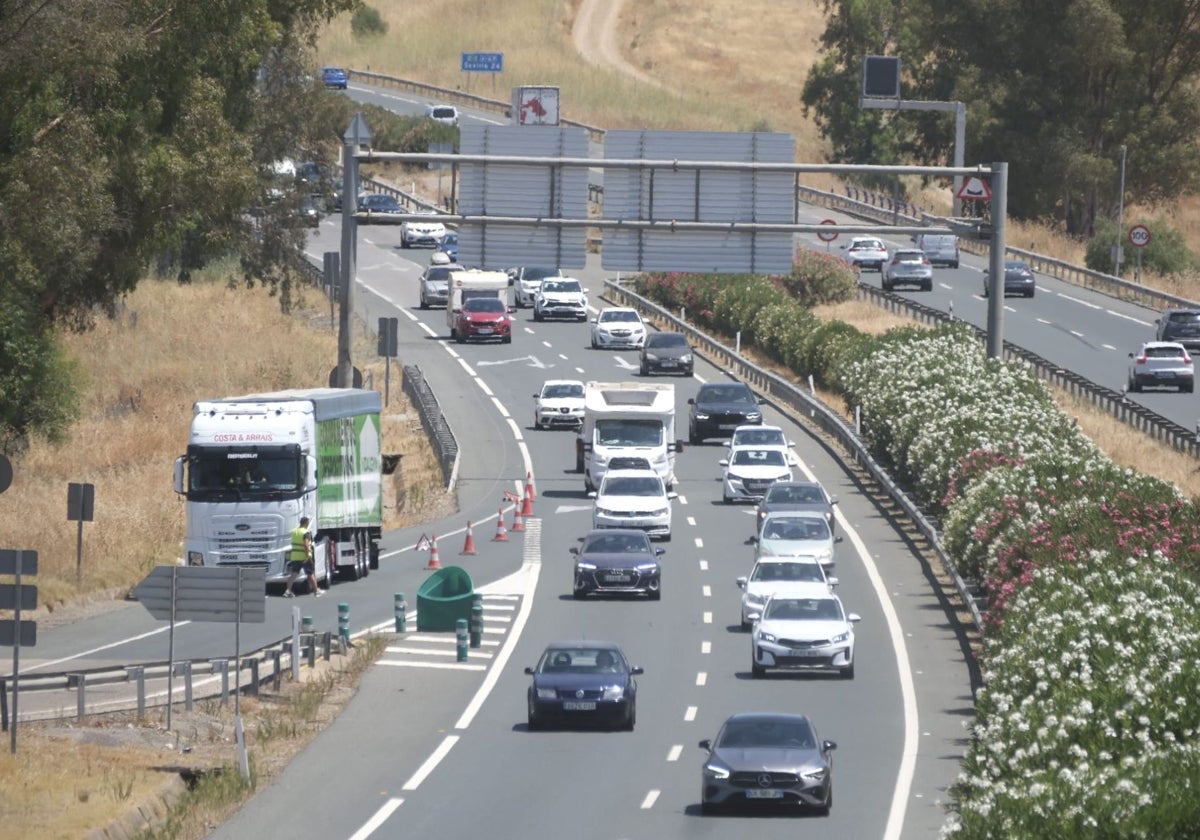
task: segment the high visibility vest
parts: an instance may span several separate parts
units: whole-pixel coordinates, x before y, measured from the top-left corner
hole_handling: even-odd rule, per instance
[[[305,527],[297,526],[291,533],[291,548],[289,554],[289,559],[293,561],[301,561],[306,560],[308,555],[305,542],[308,535],[308,531]]]

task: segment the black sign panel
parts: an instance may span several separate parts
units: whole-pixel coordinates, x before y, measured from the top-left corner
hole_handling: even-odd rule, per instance
[[[93,521],[94,511],[94,485],[90,483],[68,483],[68,521]]]
[[[30,585],[21,585],[18,589],[16,585],[0,585],[0,610],[15,610],[19,604],[21,610],[32,610],[37,608],[37,587]]]
[[[863,83],[863,96],[867,98],[900,99],[900,58],[885,56],[866,56],[864,60]]]
[[[13,620],[2,620],[0,624],[0,647],[11,647],[18,646],[17,641],[19,636],[19,647],[36,647],[36,621],[20,621],[19,633]]]
[[[398,317],[379,317],[378,322],[378,355],[386,357],[396,357],[398,353]]]
[[[18,563],[21,575],[37,575],[38,563],[38,552],[29,550],[23,551],[0,549],[0,575],[15,575],[18,571]]]

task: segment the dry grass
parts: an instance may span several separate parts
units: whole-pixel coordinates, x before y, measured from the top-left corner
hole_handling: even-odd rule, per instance
[[[185,533],[183,502],[171,490],[172,461],[186,449],[192,404],[196,399],[284,388],[322,386],[337,358],[336,334],[329,329],[328,304],[318,289],[303,289],[294,315],[281,314],[278,300],[262,289],[233,288],[215,274],[187,286],[147,279],[126,301],[118,320],[100,322],[92,332],[64,337],[64,344],[86,375],[82,417],[60,448],[36,440],[27,452],[14,460],[14,485],[0,503],[0,529],[8,546],[39,551],[39,603],[52,610],[92,592],[122,590],[136,583],[155,566],[177,560]],[[382,418],[384,451],[404,453],[401,473],[385,484],[385,513],[390,528],[409,523],[445,501],[439,470],[413,412],[400,390],[399,371],[393,368],[391,401]],[[82,576],[76,583],[76,524],[64,518],[67,482],[95,484],[95,521],[83,525]],[[383,363],[374,356],[374,344],[357,325],[354,357],[366,375],[382,387]],[[422,504],[400,509],[399,500],[418,499]]]

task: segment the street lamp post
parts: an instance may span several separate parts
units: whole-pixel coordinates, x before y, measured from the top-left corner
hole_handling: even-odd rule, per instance
[[[1121,242],[1123,230],[1123,207],[1125,188],[1126,158],[1127,146],[1123,143],[1120,147],[1121,159],[1118,216],[1114,250],[1114,273],[1119,279],[1121,272],[1121,268],[1123,247]]]

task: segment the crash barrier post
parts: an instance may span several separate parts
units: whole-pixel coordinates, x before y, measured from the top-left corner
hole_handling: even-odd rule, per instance
[[[406,617],[407,605],[404,593],[396,593],[394,597],[395,633],[407,633],[406,627],[407,619]]]
[[[229,697],[229,661],[224,659],[210,661],[210,668],[212,672],[220,674],[221,689],[220,690],[220,701],[221,705],[228,705]]]
[[[348,646],[350,641],[350,605],[346,602],[342,602],[338,604],[338,633],[341,640]]]
[[[468,655],[468,620],[459,618],[456,623],[456,658],[458,662],[466,662]]]
[[[483,614],[482,595],[478,593],[474,593],[469,627],[470,635],[470,648],[480,648],[482,643],[483,623]]]

